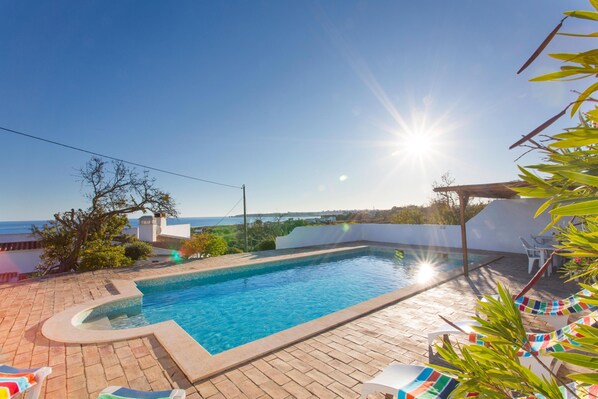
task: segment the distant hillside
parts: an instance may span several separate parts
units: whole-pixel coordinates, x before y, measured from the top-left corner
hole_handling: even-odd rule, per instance
[[[298,212],[276,213],[257,213],[247,214],[248,217],[307,217],[311,216],[316,217],[322,216],[341,215],[350,213],[359,211],[355,210],[337,210],[335,211],[329,211],[307,212]],[[233,217],[243,217],[243,214],[238,214]]]

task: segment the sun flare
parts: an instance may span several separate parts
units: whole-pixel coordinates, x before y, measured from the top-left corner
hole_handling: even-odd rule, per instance
[[[399,156],[406,160],[409,159],[413,161],[426,161],[431,159],[438,151],[437,135],[432,132],[412,132],[399,136],[396,145],[396,150],[391,154],[394,156]]]
[[[424,261],[417,265],[418,269],[417,268],[416,278],[417,282],[421,283],[425,283],[432,279],[435,276],[436,272],[434,265],[432,263]]]
[[[412,155],[420,156],[425,155],[431,151],[433,146],[433,141],[431,135],[418,133],[420,134],[412,134],[406,137],[403,144],[405,151]]]

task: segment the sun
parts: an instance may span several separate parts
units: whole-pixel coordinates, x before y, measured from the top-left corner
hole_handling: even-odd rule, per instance
[[[418,133],[413,133],[406,136],[403,141],[402,146],[407,153],[413,156],[423,156],[428,154],[432,151],[434,143],[430,134]]]
[[[410,132],[399,136],[395,145],[396,150],[391,154],[394,156],[399,156],[405,160],[409,159],[413,161],[424,161],[434,157],[437,150],[438,143],[436,141],[436,135],[431,132]]]

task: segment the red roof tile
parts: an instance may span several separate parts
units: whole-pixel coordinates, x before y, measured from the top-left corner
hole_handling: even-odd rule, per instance
[[[39,249],[42,247],[40,241],[25,241],[21,242],[16,242],[0,243],[0,252],[16,251],[23,250],[30,250]]]

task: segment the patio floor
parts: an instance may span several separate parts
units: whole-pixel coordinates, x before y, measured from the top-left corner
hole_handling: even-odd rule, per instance
[[[97,345],[64,344],[47,340],[41,333],[41,326],[48,318],[70,306],[113,294],[110,279],[128,279],[183,270],[201,269],[208,262],[242,263],[281,254],[290,254],[297,251],[271,251],[267,253],[233,255],[172,266],[148,266],[74,274],[30,280],[0,288],[0,362],[20,367],[36,367],[49,365],[54,369],[44,388],[46,398],[94,398],[107,385],[122,385],[137,389],[159,390],[177,387],[186,389],[188,399],[253,398],[357,398],[363,381],[368,380],[391,362],[410,363],[439,362],[436,356],[429,357],[426,333],[440,323],[439,314],[454,320],[465,319],[471,314],[477,294],[493,293],[498,282],[506,283],[514,289],[521,287],[528,281],[527,258],[523,255],[506,254],[501,260],[471,273],[469,278],[461,277],[388,307],[199,383],[191,384],[158,342],[151,337]],[[573,283],[565,284],[556,275],[540,280],[531,294],[541,298],[559,297],[578,290]],[[549,330],[547,326],[533,320],[533,327]],[[563,367],[561,374],[568,373]]]

